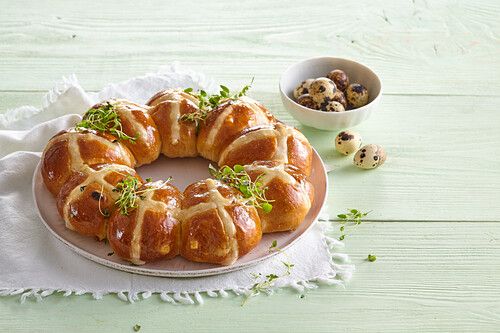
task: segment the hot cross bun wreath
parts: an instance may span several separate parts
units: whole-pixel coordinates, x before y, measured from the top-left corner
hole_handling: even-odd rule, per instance
[[[123,99],[108,99],[92,107],[77,126],[60,132],[49,141],[42,156],[41,165],[42,177],[47,188],[56,198],[58,211],[67,227],[84,235],[95,236],[99,241],[107,238],[115,254],[136,264],[182,256],[193,261],[229,265],[252,250],[261,241],[262,233],[295,230],[304,219],[314,200],[314,189],[308,177],[311,167],[312,148],[302,133],[296,129],[276,121],[262,104],[245,96],[226,100],[210,111],[202,122],[182,121],[183,116],[199,112],[198,97],[180,89],[168,89],[153,96],[145,106]],[[202,180],[188,186],[183,193],[172,185],[162,181],[144,182],[133,167],[153,162],[161,152],[168,157],[181,157],[202,156],[224,166],[242,165],[246,174],[264,190],[266,199],[272,203],[272,210],[267,212],[251,201],[231,184],[212,179]]]

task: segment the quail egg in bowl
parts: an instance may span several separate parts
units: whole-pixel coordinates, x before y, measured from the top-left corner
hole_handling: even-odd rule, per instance
[[[280,92],[283,104],[293,117],[308,126],[323,130],[332,131],[355,126],[369,118],[380,102],[382,91],[382,82],[376,73],[365,65],[348,59],[331,57],[319,57],[303,60],[289,67],[282,75],[279,84]],[[335,88],[324,91],[322,87],[330,87],[324,82],[335,81]],[[311,90],[311,83],[319,79],[318,89],[313,85]],[[307,94],[306,98],[298,95],[302,92]],[[346,105],[341,108],[338,103]]]

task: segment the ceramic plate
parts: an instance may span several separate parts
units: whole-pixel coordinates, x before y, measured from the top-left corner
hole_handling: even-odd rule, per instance
[[[215,275],[245,268],[256,264],[279,253],[275,251],[270,254],[268,250],[274,240],[276,240],[280,248],[285,250],[300,238],[315,222],[326,200],[327,190],[327,178],[324,165],[319,155],[314,150],[310,178],[314,186],[315,192],[315,198],[311,209],[303,222],[297,230],[268,234],[264,234],[259,245],[246,255],[240,258],[232,266],[225,266],[203,263],[191,262],[179,256],[172,259],[149,263],[141,266],[131,266],[129,262],[122,259],[115,255],[107,255],[112,252],[111,247],[103,242],[96,241],[93,237],[85,236],[79,234],[66,228],[64,222],[57,212],[55,199],[45,187],[41,175],[41,167],[40,162],[35,171],[33,179],[33,195],[40,216],[45,225],[54,236],[75,252],[93,261],[116,269],[139,274],[170,277],[189,277]],[[201,158],[193,158],[169,159],[161,156],[158,160],[149,165],[142,166],[136,170],[141,177],[145,179],[152,176],[153,180],[166,179],[171,175],[174,179],[172,184],[182,191],[190,184],[203,179],[209,178],[208,165],[211,161]]]

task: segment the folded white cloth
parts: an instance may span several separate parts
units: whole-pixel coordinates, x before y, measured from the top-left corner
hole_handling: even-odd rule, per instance
[[[0,114],[0,244],[0,296],[19,294],[22,301],[27,297],[41,298],[60,291],[65,295],[90,293],[96,298],[101,298],[103,294],[115,293],[123,300],[133,301],[159,293],[162,300],[174,303],[178,302],[195,304],[203,302],[203,293],[211,297],[226,296],[229,290],[239,294],[249,294],[254,283],[251,273],[276,274],[284,271],[283,258],[278,255],[251,267],[229,273],[206,277],[190,278],[171,278],[144,276],[120,271],[93,262],[75,253],[50,234],[38,216],[32,197],[32,177],[46,143],[58,131],[72,126],[79,121],[81,114],[98,101],[111,97],[127,98],[142,103],[155,93],[167,87],[189,87],[213,91],[213,82],[202,75],[188,70],[179,70],[177,63],[169,67],[163,67],[156,73],[134,78],[119,84],[106,86],[100,93],[86,93],[78,84],[75,75],[66,78],[48,94],[43,109],[26,106]],[[275,288],[289,286],[301,290],[317,287],[318,283],[338,284],[351,276],[354,266],[349,264],[347,256],[341,253],[332,253],[332,248],[343,244],[324,235],[324,230],[330,223],[318,222],[302,238],[286,251],[294,266],[290,275],[278,280],[268,291],[272,292]]]

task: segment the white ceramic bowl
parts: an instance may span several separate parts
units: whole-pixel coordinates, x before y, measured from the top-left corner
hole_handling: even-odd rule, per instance
[[[332,131],[355,126],[367,119],[378,106],[382,93],[382,82],[375,72],[369,68],[357,62],[341,58],[329,57],[319,57],[303,60],[291,66],[283,73],[279,84],[282,101],[285,107],[292,115],[295,118],[304,124],[319,129]],[[356,109],[348,110],[344,112],[327,112],[310,109],[302,106],[296,103],[293,96],[293,92],[296,86],[305,79],[312,78],[325,77],[328,73],[335,69],[340,69],[346,72],[349,78],[350,83],[358,83],[363,85],[368,89],[369,95],[369,100],[367,105]]]

